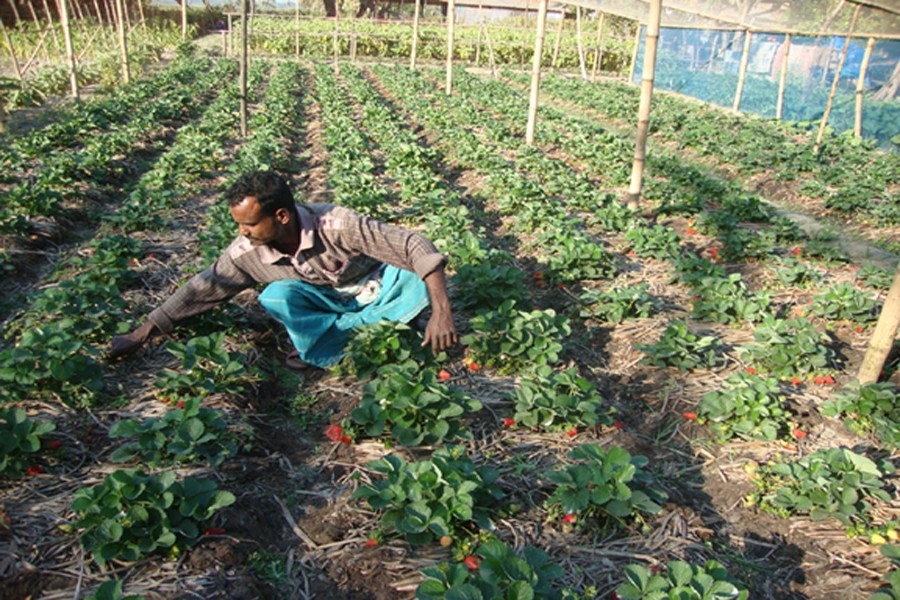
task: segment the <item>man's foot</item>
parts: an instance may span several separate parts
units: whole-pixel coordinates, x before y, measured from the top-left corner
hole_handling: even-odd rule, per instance
[[[304,370],[308,369],[313,366],[308,363],[304,362],[299,356],[298,352],[296,350],[292,350],[287,356],[285,360],[285,365],[290,368],[294,370]]]

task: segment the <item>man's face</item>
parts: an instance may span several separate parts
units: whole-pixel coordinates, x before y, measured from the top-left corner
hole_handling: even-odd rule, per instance
[[[266,215],[255,197],[247,196],[239,203],[230,207],[232,217],[238,225],[240,235],[244,236],[254,245],[272,245],[284,234],[289,215],[285,209],[277,209],[275,215]]]

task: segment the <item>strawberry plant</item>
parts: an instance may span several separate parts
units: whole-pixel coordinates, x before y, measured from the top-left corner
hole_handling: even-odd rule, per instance
[[[726,381],[723,389],[707,393],[703,396],[698,408],[698,423],[707,424],[721,440],[727,440],[735,436],[752,439],[773,440],[786,433],[789,428],[789,411],[785,408],[784,399],[780,393],[777,380],[743,373],[737,373],[730,376]]]
[[[522,379],[516,389],[515,422],[523,426],[546,431],[561,431],[581,427],[589,427],[599,423],[610,424],[609,411],[601,411],[604,400],[599,394],[593,384],[579,376],[575,367],[555,374],[549,366],[544,365],[536,368],[533,375]]]
[[[631,245],[636,255],[647,258],[654,258],[660,260],[671,260],[676,258],[681,254],[680,238],[674,230],[662,225],[656,225],[652,227],[636,227],[625,232],[625,238]]]
[[[884,489],[883,477],[894,472],[893,464],[886,460],[875,461],[844,448],[832,448],[821,450],[792,462],[779,462],[759,468],[755,480],[758,490],[751,495],[751,499],[763,509],[783,517],[798,514],[806,514],[815,520],[834,518],[849,528],[857,523],[867,524],[871,522],[872,500],[890,503],[893,495]]]
[[[376,377],[365,386],[365,392],[358,408],[351,411],[351,419],[361,427],[368,436],[379,437],[386,432],[401,445],[410,446],[439,444],[446,439],[467,438],[471,435],[461,422],[460,417],[467,411],[481,410],[481,403],[449,386],[439,380],[433,369],[418,369],[408,364],[382,368]]]
[[[222,348],[225,336],[225,332],[218,332],[193,338],[186,343],[172,341],[166,342],[165,349],[181,360],[183,372],[168,369],[161,373],[155,383],[162,396],[173,398],[205,397],[212,394],[223,393],[235,394],[241,391],[247,376],[240,354],[236,352],[229,352]]]
[[[857,280],[863,285],[867,287],[879,290],[887,290],[890,288],[894,275],[891,271],[870,264],[866,264],[859,268],[857,275]]]
[[[900,448],[900,404],[896,386],[890,382],[883,382],[854,386],[825,402],[822,407],[822,415],[840,418],[853,430],[864,435],[870,435],[888,447]]]
[[[469,357],[478,363],[495,367],[502,374],[518,373],[533,369],[537,366],[557,363],[563,347],[561,342],[571,331],[568,320],[551,309],[530,311],[518,310],[514,302],[508,299],[495,310],[475,316],[470,321],[472,332],[461,338],[461,343],[469,347]]]
[[[426,577],[416,590],[416,598],[420,600],[451,600],[458,598],[477,600],[532,598],[555,600],[562,598],[561,593],[553,587],[553,581],[563,576],[563,569],[557,565],[550,563],[548,555],[540,548],[524,547],[520,554],[499,540],[491,540],[480,545],[474,554],[481,561],[468,561],[478,566],[473,570],[466,563],[444,563],[424,568],[421,573]]]
[[[33,460],[33,456],[40,451],[43,437],[56,428],[52,422],[34,420],[27,417],[25,411],[19,408],[5,408],[0,410],[0,476],[7,478],[16,478],[24,474]]]
[[[143,600],[145,596],[131,595],[125,595],[123,589],[124,584],[122,580],[111,580],[100,585],[94,593],[85,597],[85,600]]]
[[[455,285],[455,303],[462,308],[472,309],[476,312],[494,310],[506,300],[512,300],[516,302],[525,302],[528,296],[525,286],[525,275],[521,269],[511,263],[512,257],[506,253],[496,252],[486,261],[475,264],[461,264],[452,279]]]
[[[368,377],[384,366],[402,365],[417,366],[437,364],[446,360],[444,353],[434,356],[429,349],[422,346],[422,334],[404,323],[384,321],[356,328],[345,350],[345,357],[335,368],[336,373],[356,375],[360,380]]]
[[[696,288],[701,280],[706,278],[725,279],[727,275],[724,267],[713,262],[709,259],[690,255],[684,255],[675,260],[674,264],[677,270],[677,274],[673,277],[673,282],[685,284],[692,288]]]
[[[739,273],[735,273],[723,278],[703,278],[698,281],[694,290],[696,295],[693,300],[692,317],[698,320],[722,323],[730,323],[743,320],[752,322],[762,319],[767,313],[770,303],[770,294],[763,292],[749,292]]]
[[[794,259],[784,259],[781,266],[774,270],[774,275],[777,281],[784,287],[790,287],[805,288],[821,282],[824,276],[816,269]]]
[[[136,458],[150,467],[175,463],[184,464],[201,459],[213,466],[218,466],[227,458],[234,455],[237,449],[234,437],[228,430],[228,426],[220,411],[202,406],[200,398],[191,398],[184,401],[182,406],[170,410],[162,418],[150,418],[142,420],[130,419],[118,421],[110,428],[109,436],[115,438],[131,438],[111,454],[110,459],[115,462],[126,462]]]
[[[841,248],[836,235],[829,232],[822,231],[807,241],[803,247],[803,252],[807,257],[819,259],[829,264],[847,263],[851,261],[845,251]]]
[[[893,569],[884,577],[885,583],[868,600],[900,600],[900,545],[892,544],[883,544],[880,549],[881,553],[892,562]]]
[[[830,340],[827,335],[818,331],[812,323],[802,318],[788,320],[767,316],[755,327],[754,336],[756,343],[744,346],[738,350],[745,353],[760,371],[769,373],[780,378],[789,378],[799,375],[807,375],[833,367],[835,362],[834,352],[825,344]]]
[[[613,255],[606,251],[600,244],[566,230],[549,235],[540,237],[539,245],[545,255],[544,258],[552,272],[554,280],[561,282],[572,282],[582,280],[608,279],[614,276],[617,270]]]
[[[607,516],[621,523],[624,519],[645,514],[656,514],[662,510],[658,503],[664,501],[667,496],[664,491],[651,487],[652,480],[644,470],[649,460],[642,456],[631,456],[625,449],[614,447],[607,451],[596,444],[583,444],[570,451],[567,456],[576,462],[561,469],[545,473],[544,477],[555,485],[553,493],[546,503],[553,511],[588,518],[602,519],[605,523]]]
[[[725,360],[722,344],[715,336],[699,336],[691,332],[684,321],[674,321],[669,325],[655,344],[635,344],[635,348],[646,354],[645,363],[663,367],[675,367],[682,371],[700,368],[710,368],[723,364]]]
[[[742,600],[749,598],[749,592],[729,575],[725,567],[716,561],[711,560],[702,565],[691,564],[681,561],[670,561],[658,569],[651,570],[639,564],[629,564],[624,568],[625,582],[616,588],[616,596],[621,600]]]
[[[580,296],[579,300],[586,305],[580,311],[580,316],[584,318],[596,318],[605,322],[620,323],[626,320],[645,318],[658,313],[662,304],[660,300],[646,292],[650,285],[644,283],[626,288],[614,287],[604,292],[594,289],[588,289]]]
[[[868,294],[856,288],[849,282],[841,282],[831,286],[827,291],[814,297],[810,309],[810,314],[830,320],[845,320],[860,324],[874,322],[877,318],[879,304]]]
[[[80,537],[83,548],[101,565],[112,560],[135,561],[149,554],[194,542],[200,535],[199,525],[210,518],[218,510],[235,502],[235,496],[229,492],[219,491],[214,481],[189,477],[180,482],[176,481],[176,473],[168,472],[157,475],[149,475],[139,469],[131,471],[119,470],[107,476],[102,484],[78,490],[71,505],[78,518],[74,526],[83,530]]]
[[[492,529],[490,514],[492,505],[502,495],[494,483],[499,473],[493,470],[475,465],[460,446],[436,449],[428,460],[408,463],[396,455],[389,455],[366,465],[384,478],[361,486],[354,492],[353,498],[364,498],[373,509],[381,512],[381,524],[387,532],[399,534],[412,544],[421,545],[470,529],[473,524],[483,529]]]

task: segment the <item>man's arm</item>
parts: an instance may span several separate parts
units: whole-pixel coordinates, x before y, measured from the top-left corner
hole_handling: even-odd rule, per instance
[[[427,325],[422,346],[430,345],[434,354],[450,348],[458,342],[458,335],[454,323],[449,299],[446,288],[446,281],[443,266],[426,275],[424,279],[431,302],[432,314]]]

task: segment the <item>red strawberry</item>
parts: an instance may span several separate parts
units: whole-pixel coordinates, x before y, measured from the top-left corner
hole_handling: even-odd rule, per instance
[[[562,521],[567,524],[571,524],[575,522],[576,520],[576,515],[573,513],[568,513],[562,517]]]
[[[802,439],[808,436],[808,434],[804,431],[798,428],[794,428],[792,431],[792,434],[795,439]]]
[[[45,471],[43,467],[39,465],[30,465],[27,469],[27,474],[30,476],[35,476],[44,472]]]
[[[566,430],[566,435],[569,437],[575,437],[578,433],[578,428],[574,428],[567,431]]]
[[[616,421],[613,425],[614,428],[618,430],[622,430],[626,427],[623,421]]]
[[[751,375],[757,374],[755,368],[751,367],[747,367],[745,370],[745,372]]]
[[[138,259],[134,258],[132,258],[129,263],[130,266],[134,267],[139,266],[140,263],[139,263]]]
[[[538,280],[543,279],[543,273],[539,271],[534,273],[534,278]]]
[[[509,418],[507,417],[502,420],[505,427],[510,428],[515,426],[516,422],[513,418]]]
[[[439,542],[442,547],[448,547],[452,545],[453,541],[452,537],[449,536],[449,535],[445,535],[440,537]]]
[[[688,227],[685,231],[687,234],[692,235],[697,235],[698,233],[697,231],[690,227]]]
[[[469,370],[473,372],[476,372],[480,370],[480,366],[477,362],[471,361],[473,362],[469,362],[467,366],[468,366]]]
[[[698,413],[689,411],[687,412],[682,413],[684,418],[690,420],[696,420],[697,418],[697,414]]]
[[[208,536],[213,535],[221,535],[225,534],[225,529],[221,528],[209,528],[205,530],[204,535]]]
[[[797,448],[796,444],[790,443],[785,443],[784,446],[785,449],[791,452],[796,452]]]
[[[340,442],[344,444],[348,445],[352,444],[353,440],[351,436],[345,434],[340,437]]]
[[[799,247],[795,247],[790,251],[795,255],[800,255],[802,252],[801,248]]]
[[[820,385],[824,383],[824,378],[821,376],[815,376],[814,380],[815,384]]]
[[[834,378],[830,375],[826,375],[824,376],[823,377],[823,383],[826,384],[831,385],[835,383],[835,382]]]
[[[443,369],[438,372],[438,378],[442,380],[447,380],[451,378],[452,376],[450,372],[445,369]]]
[[[792,377],[790,381],[791,384],[797,386],[802,384],[802,379],[801,379],[797,377]]]
[[[379,545],[379,542],[377,538],[373,537],[368,539],[367,539],[365,543],[364,542],[364,547],[375,547]]]
[[[481,558],[473,555],[469,555],[465,557],[463,563],[471,570],[477,570],[479,567],[481,562]]]
[[[332,441],[339,442],[343,434],[343,430],[341,425],[332,425],[326,429],[325,435]]]
[[[50,440],[47,444],[48,449],[53,450],[55,451],[60,449],[62,445],[62,442],[58,440]]]
[[[536,280],[535,283],[536,286],[540,288],[544,288],[544,284],[543,280]]]
[[[855,331],[858,333],[862,333],[864,330],[865,329],[861,326],[856,326]]]
[[[185,401],[183,400],[179,400],[175,405],[175,407],[179,409],[184,408],[185,404]]]

